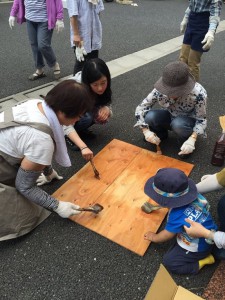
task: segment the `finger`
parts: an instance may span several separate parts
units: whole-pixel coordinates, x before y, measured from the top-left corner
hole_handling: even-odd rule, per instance
[[[190,224],[194,223],[193,222],[193,221],[187,218],[186,217],[185,222],[186,222]]]
[[[40,182],[36,184],[38,185],[36,186],[41,186],[45,184],[47,182]]]
[[[62,180],[64,178],[61,176],[57,175],[57,177],[55,177],[59,180]]]

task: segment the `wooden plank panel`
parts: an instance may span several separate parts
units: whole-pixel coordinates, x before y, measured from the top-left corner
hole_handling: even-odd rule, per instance
[[[191,172],[193,165],[168,157],[151,152],[118,140],[112,140],[95,158],[96,168],[100,171],[101,180],[93,178],[93,172],[89,163],[85,166],[61,187],[54,195],[58,199],[66,201],[70,200],[82,206],[92,204],[97,202],[104,206],[104,210],[98,215],[90,213],[82,213],[71,218],[74,221],[140,255],[144,255],[150,243],[143,238],[145,232],[150,231],[156,232],[161,224],[166,215],[168,210],[164,208],[149,214],[142,212],[141,207],[144,202],[148,201],[155,204],[153,200],[149,199],[144,193],[143,188],[147,179],[155,174],[159,168],[166,167],[175,167],[184,171],[187,175]]]
[[[107,188],[119,175],[130,163],[133,159],[141,150],[141,148],[121,141],[118,144],[117,140],[113,140],[107,145],[95,156],[94,161],[97,170],[99,171],[101,179],[99,180],[94,177],[93,170],[89,162],[73,176],[56,191],[53,196],[60,200],[67,201],[71,201],[80,205],[83,206],[91,205],[96,202],[96,200]]]

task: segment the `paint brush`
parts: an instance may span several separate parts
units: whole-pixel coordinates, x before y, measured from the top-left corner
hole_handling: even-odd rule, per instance
[[[161,149],[159,145],[156,145],[156,153],[162,155],[162,153]]]
[[[100,174],[96,168],[94,164],[92,159],[91,158],[90,162],[94,172],[96,178],[99,179],[100,179]]]

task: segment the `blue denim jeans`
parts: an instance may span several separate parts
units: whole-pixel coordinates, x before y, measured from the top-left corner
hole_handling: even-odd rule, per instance
[[[218,203],[217,210],[219,218],[220,225],[219,229],[224,232],[225,232],[225,196],[222,196]]]
[[[27,25],[27,29],[28,35],[32,50],[35,64],[35,67],[38,69],[42,68],[45,66],[43,57],[44,57],[49,67],[53,67],[55,65],[56,61],[56,57],[51,46],[51,42],[52,38],[53,30],[48,30],[48,22],[32,22],[28,20],[26,21]]]
[[[170,113],[166,110],[157,109],[155,110],[151,110],[147,113],[145,117],[145,121],[149,126],[150,130],[152,131],[162,140],[166,139],[168,136],[168,130],[170,130],[174,132],[177,136],[179,141],[182,143],[192,134],[195,123],[196,122],[194,118],[189,117],[181,115],[176,117],[172,119],[172,117]]]
[[[94,124],[94,117],[93,113],[89,112],[86,112],[74,126],[75,129],[78,133],[87,129]]]

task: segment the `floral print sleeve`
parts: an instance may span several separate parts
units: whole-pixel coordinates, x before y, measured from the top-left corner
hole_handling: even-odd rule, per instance
[[[141,128],[148,128],[148,124],[145,123],[145,117],[146,115],[151,109],[158,100],[161,94],[155,89],[153,89],[153,91],[142,101],[140,105],[138,105],[135,111],[135,116],[137,120],[136,124],[133,126],[135,127],[139,126]]]
[[[206,113],[207,95],[206,91],[200,84],[196,83],[194,91],[195,103],[195,108],[193,117],[197,120],[196,121],[194,128],[193,126],[193,131],[197,133],[199,135],[204,135],[206,138],[206,134],[205,132],[207,125]]]

